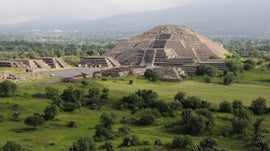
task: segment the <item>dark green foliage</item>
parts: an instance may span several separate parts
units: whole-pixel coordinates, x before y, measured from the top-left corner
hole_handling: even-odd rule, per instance
[[[102,92],[100,96],[101,99],[108,99],[108,97],[109,89],[105,88],[102,90]]]
[[[156,139],[154,142],[154,146],[162,146],[162,141],[160,139]]]
[[[118,135],[120,136],[129,134],[131,130],[130,128],[126,126],[121,126],[123,127],[118,128]]]
[[[6,143],[2,148],[0,148],[1,151],[23,151],[24,150],[21,145],[13,141],[9,141],[7,142]]]
[[[256,65],[255,61],[251,59],[248,59],[244,61],[244,70],[248,70],[255,69],[255,65]]]
[[[180,149],[191,150],[193,147],[193,143],[192,139],[188,136],[184,135],[180,135],[175,137],[174,137],[171,144],[171,148]]]
[[[44,111],[44,119],[47,120],[53,120],[57,114],[58,110],[58,109],[57,105],[49,105],[48,107],[47,105]]]
[[[152,107],[157,109],[163,116],[169,116],[174,117],[174,110],[177,108],[174,106],[172,106],[176,104],[170,104],[166,103],[163,101],[156,101],[153,105]]]
[[[94,140],[96,141],[100,141],[114,139],[115,135],[112,130],[112,127],[115,122],[116,117],[115,116],[115,115],[109,112],[105,112],[100,116],[100,120],[101,124],[100,125],[96,125],[95,129],[96,129],[95,135],[94,136]]]
[[[219,107],[219,111],[225,113],[231,113],[232,111],[232,104],[231,103],[227,101],[224,101],[220,103]]]
[[[217,140],[213,137],[209,136],[205,138],[199,143],[198,148],[199,151],[218,151],[217,147],[216,149],[217,144]]]
[[[133,80],[129,80],[129,84],[132,85],[134,81]]]
[[[238,100],[234,100],[232,104],[233,110],[240,109],[244,107],[242,103],[242,101]]]
[[[59,90],[55,88],[50,87],[46,87],[45,89],[46,93],[45,94],[46,98],[51,99],[58,98],[59,96]]]
[[[142,105],[144,102],[143,98],[139,96],[136,94],[132,94],[128,96],[125,96],[122,98],[120,102],[125,108],[132,109],[136,107],[139,107],[137,108],[144,106]]]
[[[254,114],[259,115],[266,114],[267,112],[266,100],[264,98],[260,97],[259,96],[256,100],[252,101],[252,103],[250,107],[248,108],[252,111],[253,111]]]
[[[240,71],[242,71],[243,67],[243,66],[242,62],[238,59],[227,59],[225,62],[226,67],[228,70],[229,71],[234,73],[235,74]]]
[[[95,88],[90,88],[88,91],[88,96],[89,98],[98,97],[100,94],[100,90],[99,89],[94,87]]]
[[[195,96],[190,96],[192,97],[188,97],[183,103],[182,101],[183,108],[188,108],[195,109],[203,107],[202,106],[202,100],[199,98]]]
[[[71,128],[75,128],[79,126],[78,125],[75,121],[71,121],[66,125]]]
[[[200,115],[198,116],[192,116],[190,120],[187,124],[187,129],[189,132],[189,134],[193,134],[194,135],[203,133],[207,128],[207,121],[208,121],[204,116],[200,116]]]
[[[36,126],[44,124],[44,118],[42,116],[36,115],[32,115],[34,116],[30,116],[26,118],[24,122],[26,125],[33,126],[34,129],[36,129]]]
[[[66,102],[71,102],[76,103],[81,102],[84,96],[84,95],[83,91],[76,89],[75,89],[71,86],[69,87],[63,91],[63,93],[61,95],[62,100]]]
[[[236,109],[233,111],[233,115],[239,118],[240,119],[250,119],[250,111],[248,109],[244,108],[239,108],[241,109]]]
[[[111,141],[107,141],[101,146],[101,150],[102,149],[106,151],[114,151],[114,147],[112,142]]]
[[[95,127],[95,131],[94,140],[98,142],[106,140],[110,140],[115,138],[115,134],[113,133],[111,129],[106,128],[102,125],[96,125]]]
[[[134,109],[132,108],[138,107],[140,109],[151,107],[155,107],[156,103],[158,99],[158,94],[155,92],[151,90],[139,90],[134,93],[128,96],[123,97],[120,101],[119,103],[124,107],[130,109]]]
[[[155,71],[151,69],[147,69],[144,74],[145,77],[149,80],[153,82],[157,81],[159,79],[159,75],[158,72]]]
[[[71,112],[80,107],[78,103],[68,102],[64,102],[62,105],[62,110],[67,112]]]
[[[150,114],[143,114],[137,122],[139,125],[150,125],[155,123],[155,121],[156,117],[154,115]]]
[[[132,134],[127,136],[123,139],[123,140],[122,144],[119,146],[136,146],[141,144],[139,137],[135,136],[137,135]]]
[[[116,116],[112,113],[108,112],[104,112],[100,117],[100,121],[103,127],[104,126],[106,128],[111,129],[113,125],[114,123],[115,125]]]
[[[8,80],[6,80],[1,83],[0,84],[0,97],[9,97],[14,96],[17,91],[17,85],[15,83]]]
[[[232,75],[228,74],[224,77],[223,81],[224,85],[230,85],[232,83],[233,79]]]
[[[211,83],[211,77],[207,75],[204,76],[204,81],[207,83]]]
[[[208,58],[211,59],[219,59],[221,58],[216,55],[212,55]]]
[[[263,139],[262,134],[261,136],[261,131],[260,127],[262,122],[263,122],[263,119],[256,119],[256,120],[253,125],[253,145],[259,149],[261,151],[270,151],[270,147],[268,142],[264,140]]]
[[[4,120],[4,116],[2,115],[0,115],[0,122],[3,122]]]
[[[183,120],[185,123],[189,123],[192,117],[193,117],[192,112],[192,110],[190,109],[185,109],[187,110],[183,110],[181,114],[181,116]]]
[[[206,123],[206,129],[211,129],[214,125],[214,121],[212,112],[207,109],[203,108],[205,109],[196,109],[196,114],[204,116],[207,120]]]
[[[82,81],[81,79],[81,83],[84,87],[85,86],[89,85],[89,82],[88,81],[83,79]]]
[[[152,102],[158,99],[158,95],[155,91],[149,90],[145,90],[145,89],[143,90],[138,90],[134,93],[136,94],[144,99],[146,104],[151,105]]]
[[[94,151],[95,149],[95,143],[94,143],[92,138],[90,137],[83,137],[79,138],[76,142],[74,142],[72,146],[69,150],[72,151]]]
[[[211,77],[215,76],[218,72],[218,68],[217,70],[215,67],[205,64],[201,64],[197,66],[196,75],[207,75]]]
[[[232,122],[233,132],[237,134],[244,134],[247,129],[249,125],[249,121],[246,119],[244,119],[234,118]]]
[[[183,92],[179,92],[174,96],[174,100],[177,101],[181,102],[185,100],[186,98],[186,94]]]
[[[189,108],[193,109],[202,108],[210,108],[210,103],[209,103],[206,101],[202,100],[199,98],[195,96],[191,96],[186,99],[182,96],[180,96],[184,94],[181,92],[179,93],[175,96],[175,102],[177,101],[178,103],[178,100],[181,104],[181,108],[182,107],[185,109]],[[177,98],[179,99],[176,99]]]

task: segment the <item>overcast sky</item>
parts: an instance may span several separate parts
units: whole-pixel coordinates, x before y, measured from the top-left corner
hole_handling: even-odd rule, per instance
[[[0,0],[0,24],[6,24],[22,22],[28,21],[34,19],[55,17],[53,18],[65,18],[88,19],[95,19],[114,15],[121,14],[136,12],[140,12],[157,10],[184,5],[195,2],[200,2],[223,1],[234,1],[232,0]],[[244,1],[252,1],[250,0],[241,0]],[[258,0],[256,1],[262,1]]]
[[[147,11],[163,9],[176,6],[186,4],[191,0],[0,0],[0,24],[5,24],[12,23],[21,22],[34,19],[53,17],[51,16],[58,17],[75,18],[82,19],[95,19],[118,14],[122,14],[126,13]]]

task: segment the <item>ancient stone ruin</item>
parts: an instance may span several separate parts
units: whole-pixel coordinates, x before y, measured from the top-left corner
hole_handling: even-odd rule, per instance
[[[82,58],[81,62],[81,66],[86,67],[106,67],[110,68],[115,67],[132,67],[130,68],[139,67],[157,67],[157,69],[164,79],[175,81],[181,80],[182,76],[195,74],[196,68],[198,64],[207,64],[215,67],[219,69],[225,69],[225,65],[224,61],[225,55],[228,51],[218,44],[186,27],[175,25],[167,25],[165,26],[158,26],[140,35],[133,37],[128,41],[117,44],[113,49],[102,56],[94,57]]]
[[[82,58],[80,63],[79,66],[82,67],[90,67],[94,68],[98,67],[96,68],[106,67],[110,68],[115,67],[119,67],[120,65],[117,61],[110,57],[99,56],[96,56],[92,57],[86,57]]]
[[[168,25],[166,26],[158,26],[140,35],[133,37],[129,41],[125,42],[119,44],[109,52],[105,53],[103,56],[114,58],[116,60],[122,65],[127,66],[177,66],[190,65],[196,63],[202,63],[209,64],[221,69],[225,68],[223,59],[228,51],[218,44],[186,27],[182,26],[172,25]],[[212,58],[220,58],[218,59],[210,59]]]
[[[53,68],[66,68],[68,65],[60,58],[39,58],[35,59],[24,59],[12,60],[8,60],[0,61],[0,67],[19,68],[24,69],[20,72],[0,72],[0,81],[9,80],[11,80],[15,82],[27,80],[35,80],[50,76],[50,71],[49,73],[48,69]]]
[[[23,59],[14,60],[10,60],[0,61],[0,67],[4,67],[21,68],[25,68],[25,69],[34,71],[35,70],[41,69],[58,68],[64,68],[68,66],[61,58],[38,58],[36,59],[29,59],[21,60]]]

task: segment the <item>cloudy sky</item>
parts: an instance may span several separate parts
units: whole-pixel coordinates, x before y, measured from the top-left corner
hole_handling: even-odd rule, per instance
[[[135,12],[139,12],[156,10],[183,5],[190,3],[190,0],[0,0],[0,24],[8,24],[12,23],[23,22],[29,20],[41,18],[58,17],[72,18],[83,19],[94,19],[114,15]]]
[[[46,18],[52,18],[50,17],[59,18],[65,18],[88,19],[95,19],[115,15],[128,13],[150,11],[164,9],[177,6],[186,5],[190,3],[199,2],[206,2],[210,3],[212,1],[256,1],[254,0],[0,0],[0,24],[8,24],[28,21],[33,19]],[[264,1],[262,0],[256,0],[259,1]]]

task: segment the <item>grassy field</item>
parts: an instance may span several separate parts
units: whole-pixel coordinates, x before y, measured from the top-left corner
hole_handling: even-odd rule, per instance
[[[210,102],[215,106],[224,100],[231,101],[238,99],[243,101],[244,105],[249,106],[251,102],[259,96],[264,97],[267,101],[268,106],[270,106],[270,82],[264,74],[263,83],[256,83],[256,75],[259,80],[259,74],[254,74],[253,81],[249,82],[247,77],[238,79],[237,83],[227,86],[214,83],[204,83],[192,80],[188,80],[181,82],[159,82],[153,83],[141,78],[130,77],[126,78],[109,79],[89,79],[89,86],[84,86],[79,83],[58,83],[42,85],[36,85],[20,88],[17,96],[10,98],[0,98],[0,115],[4,116],[4,121],[0,123],[0,147],[8,140],[13,140],[19,143],[28,150],[37,151],[41,150],[56,151],[60,151],[67,150],[75,140],[82,136],[94,136],[94,126],[99,123],[99,118],[102,112],[85,108],[82,108],[70,113],[62,112],[56,117],[56,120],[47,122],[42,126],[37,127],[37,130],[31,130],[31,127],[25,125],[23,120],[34,113],[43,113],[45,106],[50,104],[52,100],[32,98],[32,95],[36,93],[45,93],[45,88],[49,86],[56,88],[61,92],[70,85],[88,92],[89,87],[109,88],[109,105],[123,97],[132,93],[139,89],[150,89],[155,91],[159,94],[159,98],[167,102],[171,102],[175,94],[179,91],[186,92],[187,96],[197,96]],[[141,140],[148,140],[151,145],[147,146],[136,147],[132,149],[152,148],[153,141],[158,138],[162,140],[163,144],[169,143],[176,134],[168,133],[163,130],[164,125],[177,119],[163,116],[157,120],[156,124],[149,126],[140,126],[128,125],[135,134],[139,136]],[[219,136],[218,138],[219,147],[225,147],[231,151],[245,150],[244,145],[238,145],[246,143],[236,137],[228,138]],[[213,130],[218,132],[220,128],[228,126],[230,122],[222,120],[222,117],[227,117],[227,114],[215,113],[216,126]],[[122,111],[114,110],[109,106],[105,106],[103,111],[109,111],[116,114],[118,121],[124,116],[131,116],[130,111]],[[21,121],[12,121],[12,104],[19,104],[21,113],[20,117]],[[269,131],[270,121],[270,115],[264,115],[265,120],[262,126],[266,131]],[[76,128],[68,128],[66,124],[70,121],[76,121],[80,125]],[[120,137],[113,140],[115,146],[119,145],[124,137]],[[201,141],[204,136],[192,136],[195,143]],[[115,131],[122,125],[118,122],[114,127]],[[131,150],[131,148],[122,148],[119,150]],[[132,85],[129,84],[129,79],[134,81]],[[98,147],[105,142],[97,143]],[[180,117],[179,113],[175,117]],[[255,119],[256,115],[251,118]]]

